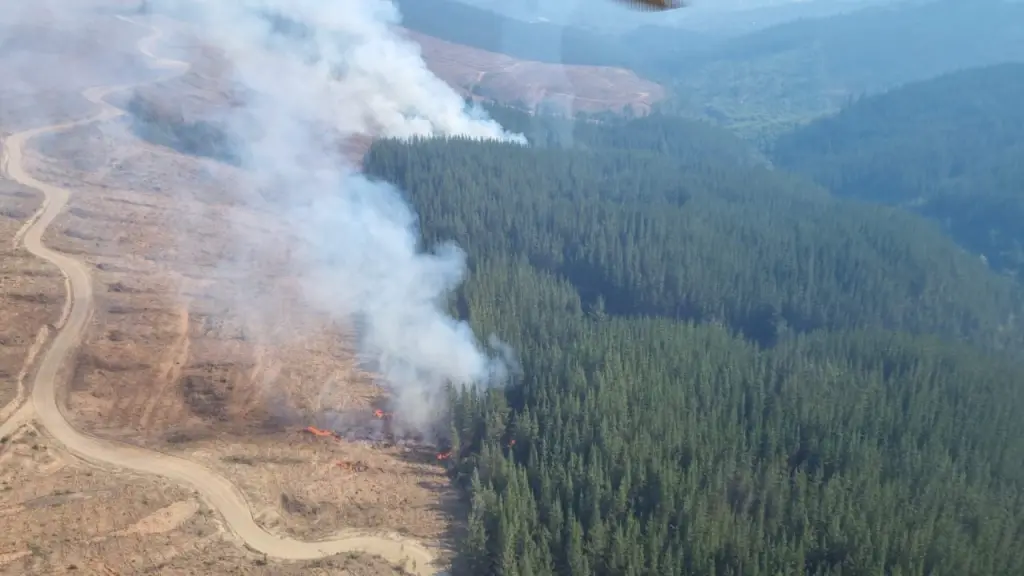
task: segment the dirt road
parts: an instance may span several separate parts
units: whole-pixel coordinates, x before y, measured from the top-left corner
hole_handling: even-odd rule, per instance
[[[43,193],[44,200],[41,208],[29,221],[19,239],[29,252],[58,266],[66,278],[68,301],[57,335],[41,359],[33,384],[31,402],[18,411],[22,419],[30,408],[36,420],[70,452],[90,462],[165,477],[194,488],[207,504],[221,514],[232,532],[253,549],[269,556],[285,559],[314,559],[345,552],[362,552],[379,556],[417,575],[430,576],[436,572],[430,567],[434,557],[431,551],[419,543],[395,535],[343,534],[334,539],[317,542],[305,542],[270,534],[257,525],[243,496],[233,484],[223,477],[191,461],[152,451],[88,436],[74,429],[67,420],[57,399],[58,378],[66,375],[65,362],[78,346],[93,309],[93,290],[88,270],[82,262],[47,248],[42,240],[42,235],[68,202],[69,191],[35,179],[26,170],[23,163],[25,144],[34,137],[117,117],[124,112],[104,102],[103,98],[110,93],[133,86],[93,87],[82,95],[101,109],[98,113],[83,120],[29,130],[12,135],[4,141],[2,168],[7,177]],[[154,33],[139,43],[139,50],[154,59],[156,67],[187,70],[188,63],[156,59],[149,48],[161,35],[155,28]]]

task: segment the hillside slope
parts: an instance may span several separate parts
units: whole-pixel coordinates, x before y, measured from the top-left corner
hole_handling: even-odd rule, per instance
[[[934,0],[877,5],[830,16],[801,18],[730,38],[660,25],[664,20],[651,19],[649,25],[618,35],[540,21],[526,22],[452,0],[397,0],[405,27],[436,38],[533,61],[623,67],[667,86],[673,94],[670,110],[712,119],[751,136],[773,136],[779,131],[814,117],[835,111],[852,97],[970,67],[1024,60],[1024,4],[999,0],[984,0],[968,3],[955,0]]]
[[[565,114],[610,112],[637,115],[647,114],[666,94],[663,87],[623,68],[604,66],[570,66],[517,59],[506,55],[452,43],[409,30],[404,30],[405,36],[418,44],[428,69],[467,98]],[[230,160],[235,152],[226,132],[227,110],[243,103],[246,88],[232,81],[229,63],[216,51],[191,41],[183,26],[169,49],[176,50],[180,58],[193,64],[188,73],[168,81],[139,88],[130,96],[119,100],[120,105],[129,107],[138,123],[138,133],[150,140],[188,152]],[[341,152],[356,161],[364,153],[373,135],[369,134],[339,143]]]
[[[506,389],[452,391],[449,474],[467,493],[471,506],[453,575],[632,574],[647,576],[701,576],[750,574],[1016,576],[1024,571],[1024,433],[1022,364],[984,347],[1020,351],[1020,329],[1006,324],[1020,309],[1020,292],[915,214],[838,198],[781,170],[745,165],[698,148],[710,133],[681,126],[659,133],[643,121],[576,132],[569,149],[544,136],[561,129],[531,118],[544,149],[460,140],[378,141],[366,157],[367,172],[397,184],[416,208],[426,247],[454,239],[469,254],[470,277],[451,304],[482,334],[496,334],[517,353],[519,374]]]
[[[821,189],[784,173],[700,151],[701,140],[709,141],[708,151],[726,149],[703,134],[680,129],[665,135],[661,145],[645,147],[635,136],[651,130],[643,119],[629,125],[603,130],[613,138],[579,133],[572,150],[528,148],[498,143],[431,140],[409,144],[393,141],[376,142],[364,161],[367,173],[399,184],[426,225],[424,235],[429,245],[451,239],[466,247],[471,259],[487,254],[524,255],[532,265],[576,284],[587,306],[597,306],[611,314],[722,323],[767,346],[788,334],[827,329],[879,328],[937,335],[1002,348],[1024,341],[1021,329],[1022,293],[1007,279],[996,276],[922,218],[895,210],[831,198]]]
[[[880,6],[828,18],[797,20],[733,39],[695,58],[664,57],[651,77],[664,80],[678,96],[677,107],[689,113],[707,115],[752,134],[777,132],[782,127],[837,110],[853,96],[881,91],[903,84],[966,68],[1024,60],[1024,3],[993,0],[970,2],[941,0]]]
[[[650,112],[652,104],[664,98],[666,93],[663,87],[625,68],[613,66],[569,65],[517,58],[504,54],[454,43],[407,29],[406,35],[419,44],[428,67],[438,76],[465,94],[493,102],[519,104],[532,109],[539,107],[571,113],[612,111],[642,114]]]
[[[1024,64],[1005,64],[954,73],[857,101],[835,116],[822,119],[780,138],[773,153],[777,164],[807,174],[839,195],[905,207],[939,221],[957,241],[973,252],[984,255],[994,268],[1018,275],[1024,272],[1024,164],[1024,109],[1019,105],[1024,91]]]

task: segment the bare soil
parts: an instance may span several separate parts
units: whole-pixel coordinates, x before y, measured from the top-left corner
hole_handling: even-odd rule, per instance
[[[383,392],[355,362],[349,329],[305,307],[288,265],[296,241],[275,217],[272,200],[254,203],[244,174],[223,164],[187,156],[139,140],[122,120],[38,138],[25,161],[36,177],[71,190],[71,203],[45,234],[46,244],[91,264],[96,307],[64,397],[70,421],[81,431],[191,458],[217,469],[238,485],[268,530],[309,538],[360,528],[399,532],[439,542],[452,523],[453,495],[430,450],[316,438],[298,432],[308,424],[322,424],[324,409],[370,415]],[[159,480],[89,467],[69,457],[28,424],[0,443],[0,516],[0,574],[127,573],[196,574],[399,574],[378,559],[349,556],[304,563],[276,563],[239,547],[192,494]],[[51,337],[64,305],[64,281],[56,269],[14,248],[14,236],[41,204],[36,194],[0,177],[0,411],[17,397],[33,364],[25,361]],[[31,80],[17,90],[0,90],[0,135],[90,114],[90,107],[75,91],[85,87],[140,79],[131,56],[140,32],[109,17],[89,23],[88,41],[127,59],[108,70],[85,71],[49,93],[58,106],[34,108],[50,85],[19,73],[36,63],[27,56],[6,73]],[[83,62],[106,57],[50,34],[48,48],[57,60],[82,53]],[[25,43],[29,55],[43,48]]]
[[[406,29],[405,34],[420,45],[425,61],[434,73],[464,94],[501,103],[520,104],[532,109],[544,104],[570,114],[581,112],[630,112],[640,115],[650,112],[651,105],[665,97],[665,89],[658,84],[645,79],[628,69],[602,66],[559,65],[517,59],[506,55],[452,43]]]
[[[27,426],[0,444],[0,527],[0,575],[16,576],[74,574],[116,575],[121,574],[149,574],[174,575],[199,574],[252,575],[308,575],[395,576],[403,573],[375,557],[344,555],[306,562],[279,562],[250,551],[233,540],[214,515],[191,492],[158,479],[99,469],[80,463],[52,445],[48,437]]]
[[[428,68],[463,95],[478,100],[521,106],[533,112],[541,107],[548,111],[570,114],[578,113],[619,112],[641,115],[649,113],[653,104],[665,98],[667,92],[662,86],[623,68],[596,66],[569,66],[529,61],[448,42],[402,28],[401,33],[419,44]],[[216,127],[226,117],[225,108],[238,105],[244,98],[244,90],[230,81],[229,65],[217,51],[198,44],[184,30],[167,49],[193,64],[188,73],[164,82],[141,87],[133,93],[120,97],[125,104],[134,96],[144,102],[154,121],[167,125],[207,122]],[[345,142],[339,153],[357,163],[370,145],[372,138],[364,137]]]
[[[63,279],[57,269],[32,257],[23,251],[14,248],[14,238],[25,222],[39,208],[40,200],[34,193],[0,177],[0,421],[7,418],[25,394],[25,387],[31,368],[32,360],[49,334],[47,326],[58,320],[64,300]]]
[[[71,419],[78,428],[106,437],[185,456],[212,466],[238,485],[258,511],[257,520],[268,529],[301,537],[324,537],[342,527],[392,531],[439,540],[451,519],[452,494],[431,447],[409,448],[359,442],[327,441],[298,432],[307,425],[324,425],[324,410],[370,415],[384,392],[357,364],[347,329],[305,306],[286,265],[294,241],[275,219],[269,203],[264,213],[252,198],[237,202],[244,176],[230,167],[138,142],[125,125],[115,122],[41,138],[34,173],[74,190],[66,215],[48,230],[48,244],[92,264],[97,307],[77,361],[67,400]],[[344,462],[365,462],[358,472],[347,469]]]

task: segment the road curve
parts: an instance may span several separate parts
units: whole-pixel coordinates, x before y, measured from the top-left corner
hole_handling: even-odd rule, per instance
[[[88,436],[74,429],[67,420],[57,399],[57,382],[65,362],[78,347],[92,312],[93,292],[88,270],[82,262],[47,248],[42,240],[43,234],[68,202],[69,191],[35,179],[25,169],[23,159],[25,144],[34,137],[114,118],[125,113],[102,100],[109,94],[135,85],[89,88],[82,95],[101,108],[99,112],[83,120],[28,130],[10,136],[4,142],[2,168],[9,178],[43,193],[43,204],[24,229],[20,241],[30,253],[59,267],[67,280],[70,310],[51,345],[42,357],[34,380],[31,399],[36,418],[68,451],[90,462],[162,476],[195,489],[204,501],[223,516],[230,530],[251,548],[270,557],[294,560],[315,559],[346,552],[358,552],[376,555],[419,576],[430,576],[436,572],[430,567],[435,557],[430,550],[415,541],[395,535],[345,534],[330,540],[308,542],[272,535],[256,524],[244,497],[230,481],[195,462],[153,451]],[[187,69],[188,63],[154,58],[149,48],[161,35],[154,27],[153,34],[139,42],[139,50],[154,60],[157,67]]]

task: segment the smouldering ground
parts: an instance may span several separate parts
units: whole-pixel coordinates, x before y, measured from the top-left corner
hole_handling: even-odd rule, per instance
[[[448,485],[430,450],[414,456],[401,449],[317,440],[297,432],[325,408],[369,413],[382,391],[355,363],[348,328],[305,306],[287,264],[296,241],[277,219],[271,196],[262,204],[246,193],[245,175],[232,168],[149,145],[136,138],[123,119],[38,138],[27,152],[26,164],[35,177],[71,190],[69,206],[46,232],[46,243],[91,265],[97,304],[65,394],[69,420],[78,428],[94,434],[192,458],[219,470],[240,486],[263,524],[273,531],[312,537],[347,529],[401,532],[439,542],[450,523]],[[393,574],[376,559],[341,558],[301,565],[267,563],[223,537],[215,518],[186,492],[157,480],[88,467],[69,458],[30,427],[22,427],[0,447],[0,507],[4,512],[0,572],[18,574],[82,573],[270,573]],[[64,303],[61,274],[45,264],[0,246],[3,298],[0,308],[0,408],[15,396],[17,376],[37,337],[42,346]],[[87,86],[119,83],[140,78],[137,69],[118,63],[113,70],[75,78],[50,110],[21,115],[1,127],[3,134],[89,115],[92,108],[73,92]],[[37,194],[0,179],[0,241],[11,247],[14,234],[39,206]],[[109,17],[88,23],[88,41],[130,60],[142,31]],[[0,93],[2,113],[32,109],[33,92],[26,86]],[[150,515],[182,519],[175,527],[143,536],[134,527]],[[81,52],[86,60],[103,58],[72,41],[63,49]],[[55,35],[46,49],[68,59]],[[32,43],[23,51],[28,55],[44,50]],[[349,470],[336,462],[362,463]],[[27,55],[18,66],[33,66]]]

